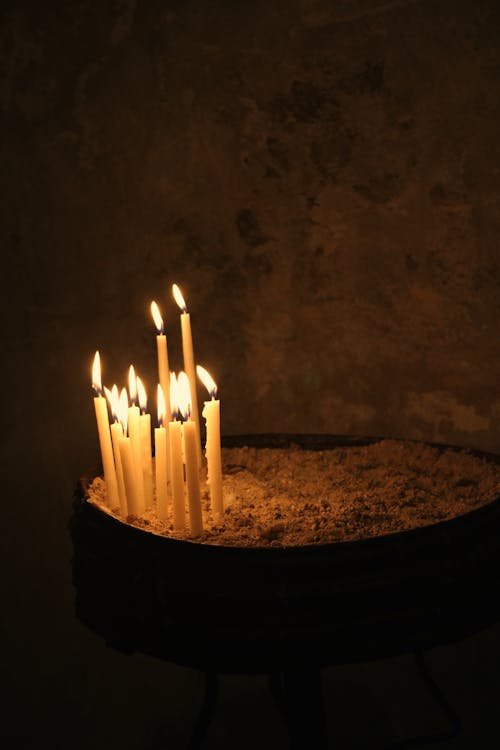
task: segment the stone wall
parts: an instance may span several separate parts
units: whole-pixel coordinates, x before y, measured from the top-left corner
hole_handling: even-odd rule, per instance
[[[3,307],[9,328],[3,343],[14,408],[10,423],[32,419],[34,432],[73,426],[83,453],[96,453],[89,375],[94,349],[101,349],[105,382],[123,381],[130,361],[137,365],[152,393],[155,377],[155,342],[148,304],[155,298],[165,314],[173,367],[181,367],[178,312],[169,289],[174,280],[181,286],[191,311],[197,356],[220,383],[224,433],[280,431],[387,434],[500,449],[500,342],[497,330],[500,301],[500,46],[500,5],[493,0],[338,0],[228,1],[82,3],[71,0],[48,12],[43,2],[4,3],[1,38],[3,64],[0,99],[5,135],[1,149],[3,280]]]

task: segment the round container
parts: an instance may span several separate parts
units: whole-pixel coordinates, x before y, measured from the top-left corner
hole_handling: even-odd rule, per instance
[[[500,615],[500,499],[462,516],[420,528],[359,541],[298,547],[236,548],[169,539],[129,525],[104,513],[87,501],[86,490],[96,471],[79,481],[70,528],[74,548],[73,567],[77,616],[111,645],[126,652],[139,651],[189,666],[222,672],[266,672],[302,662],[323,665],[382,657],[457,640],[497,620]],[[378,439],[316,435],[252,435],[224,438],[224,446],[286,447],[292,444],[309,450],[366,445]],[[498,463],[500,457],[476,451],[479,456]]]

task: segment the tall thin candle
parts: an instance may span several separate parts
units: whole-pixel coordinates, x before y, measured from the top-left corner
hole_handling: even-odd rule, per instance
[[[138,494],[138,485],[134,459],[130,437],[127,436],[128,418],[128,397],[126,389],[122,388],[120,395],[118,406],[119,419],[122,426],[123,436],[118,439],[118,446],[121,460],[127,505],[127,514],[134,516],[140,516],[140,498]]]
[[[217,398],[217,387],[213,379],[204,367],[197,366],[197,374],[209,392],[211,400],[205,401],[202,414],[206,421],[206,444],[205,448],[207,463],[207,481],[209,488],[212,512],[215,518],[220,517],[224,511],[222,481],[221,447],[220,438],[220,402]]]
[[[119,439],[123,437],[124,431],[123,427],[119,420],[119,397],[117,385],[114,384],[111,391],[104,386],[104,389],[110,405],[113,422],[110,427],[115,465],[120,505],[120,513],[122,517],[126,518],[127,514],[127,503],[122,464],[119,446]]]
[[[103,396],[103,391],[101,377],[100,355],[96,350],[92,370],[92,384],[95,394],[94,403],[101,454],[104,475],[107,491],[107,499],[108,505],[112,508],[120,506],[114,460],[106,399]]]
[[[157,335],[156,339],[157,345],[157,353],[159,384],[161,385],[165,406],[165,420],[167,424],[171,414],[170,399],[170,377],[168,353],[167,338],[165,331],[164,322],[156,301],[151,301],[151,312],[157,331]],[[170,481],[170,461],[169,438],[168,429],[165,430],[167,485]]]
[[[155,468],[156,490],[157,510],[158,518],[163,521],[167,520],[167,508],[168,504],[167,487],[167,465],[166,430],[164,425],[166,412],[165,401],[161,384],[157,385],[157,401],[158,425],[155,429]]]
[[[182,427],[181,422],[176,419],[179,415],[178,408],[178,392],[177,379],[174,373],[171,373],[170,390],[170,400],[172,412],[172,421],[168,424],[169,437],[171,482],[173,509],[173,525],[175,531],[183,531],[185,528],[185,514],[184,481],[182,454]]]
[[[153,480],[152,461],[151,438],[151,418],[149,413],[146,413],[147,405],[147,394],[141,380],[138,376],[136,379],[140,412],[139,423],[141,450],[141,455],[142,473],[144,492],[145,508],[151,507],[153,500]]]
[[[197,440],[196,425],[190,418],[191,402],[189,380],[185,372],[180,372],[178,380],[180,394],[179,405],[179,410],[184,418],[183,427],[184,455],[189,513],[189,522],[192,537],[198,537],[203,532],[199,475],[197,453]]]
[[[174,283],[172,289],[175,300],[182,312],[180,316],[181,325],[184,369],[189,380],[191,396],[191,419],[195,422],[196,444],[197,461],[199,469],[201,466],[201,444],[198,406],[196,392],[197,385],[190,316],[183,296],[178,286]]]
[[[132,364],[129,369],[129,393],[131,404],[128,409],[128,433],[131,442],[131,446],[135,469],[137,487],[136,492],[138,499],[138,514],[142,515],[145,507],[145,503],[142,468],[142,455],[140,425],[140,410],[137,404],[137,385],[135,371]]]
[[[157,304],[154,300],[151,303],[151,311],[154,322],[157,329],[157,350],[158,370],[159,384],[161,385],[164,396],[166,414],[170,415],[170,394],[169,367],[167,339],[165,332],[164,322]]]

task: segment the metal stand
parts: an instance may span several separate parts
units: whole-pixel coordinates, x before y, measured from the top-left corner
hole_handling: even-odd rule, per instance
[[[316,667],[304,666],[299,668],[269,675],[268,680],[269,689],[287,725],[291,750],[324,750],[328,747],[320,669]],[[205,691],[202,706],[192,735],[188,745],[188,750],[198,750],[202,745],[215,712],[218,690],[218,675],[213,672],[205,672]]]
[[[215,711],[218,692],[218,675],[214,672],[205,672],[205,687],[204,698],[194,730],[188,745],[188,750],[198,750],[201,746],[207,732]]]
[[[328,750],[328,740],[320,668],[309,664],[305,664],[279,672],[273,672],[268,675],[268,688],[287,726],[291,750]],[[404,739],[388,745],[387,750],[405,750],[446,741],[457,737],[462,727],[460,719],[430,673],[421,650],[417,650],[414,655],[418,673],[425,686],[450,724],[450,728],[443,731]],[[200,750],[215,712],[218,692],[218,675],[214,672],[205,672],[205,691],[202,706],[187,750]]]
[[[394,743],[388,746],[387,750],[405,750],[408,748],[420,747],[426,745],[443,742],[457,737],[462,729],[462,722],[440,688],[439,687],[430,673],[424,658],[424,652],[417,649],[414,653],[415,662],[418,673],[428,691],[434,699],[436,703],[450,723],[450,728],[441,732],[437,732],[425,735],[421,735],[401,740]]]
[[[309,747],[313,750],[326,750],[328,743],[320,669],[311,665],[303,665],[298,668],[287,670],[281,673],[273,673],[268,676],[268,683],[270,691],[287,725],[291,750],[304,750]]]

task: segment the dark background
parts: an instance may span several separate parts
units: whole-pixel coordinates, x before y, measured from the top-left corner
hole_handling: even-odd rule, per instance
[[[104,748],[184,747],[202,696],[202,677],[194,670],[112,651],[74,618],[68,527],[75,480],[96,461],[98,451],[89,371],[95,348],[101,349],[105,383],[123,382],[130,361],[137,366],[151,392],[155,381],[155,340],[148,304],[156,298],[165,316],[173,368],[181,367],[178,313],[169,291],[172,281],[180,284],[191,310],[197,358],[220,383],[224,433],[295,432],[378,434],[442,441],[500,452],[500,343],[498,333],[500,274],[500,5],[494,0],[307,0],[235,2],[10,2],[3,0],[0,19],[1,213],[3,352],[2,516],[3,728],[13,747]],[[414,731],[439,728],[442,720],[419,684],[409,657],[323,671],[332,748],[375,748]],[[500,630],[497,626],[457,644],[444,645],[429,654],[432,669],[466,723],[462,737],[447,748],[495,747],[500,739],[498,721]],[[223,679],[219,708],[205,747],[286,747],[286,734],[261,677],[234,676]]]

